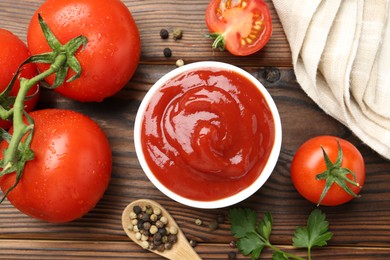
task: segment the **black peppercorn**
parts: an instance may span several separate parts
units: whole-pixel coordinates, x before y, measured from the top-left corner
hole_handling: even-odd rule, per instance
[[[169,36],[169,34],[168,30],[164,29],[161,29],[160,32],[160,37],[163,39],[167,39]]]
[[[159,244],[161,245],[157,246],[157,251],[162,252],[166,249],[165,248],[164,244]]]
[[[143,229],[147,230],[148,232],[151,226],[150,222],[144,222],[143,225]]]
[[[197,246],[197,242],[194,240],[190,240],[189,242],[192,247],[196,247]]]
[[[142,218],[142,220],[146,222],[147,221],[150,219],[150,215],[146,213],[145,213]]]
[[[165,228],[160,228],[158,229],[158,233],[159,233],[163,236],[164,236],[168,233],[167,232]]]
[[[224,223],[225,219],[225,215],[221,214],[220,213],[217,217],[216,221],[218,222],[216,223],[222,224],[220,223]]]
[[[228,258],[229,260],[233,260],[236,259],[236,252],[231,251],[231,252],[228,253]]]
[[[157,208],[154,208],[150,205],[146,205],[145,207],[135,206],[129,216],[131,222],[128,228],[136,233],[135,234],[136,238],[141,241],[143,249],[146,249],[162,251],[172,249],[173,244],[177,242],[177,234],[178,230],[176,226],[169,226],[167,217],[163,216],[161,213],[161,209]]]
[[[153,237],[155,241],[158,240],[156,241],[161,241],[162,237],[163,236],[159,233],[156,233]]]
[[[163,51],[165,57],[171,57],[172,56],[172,52],[170,48],[165,48]]]
[[[153,241],[154,245],[158,246],[162,244],[162,241],[160,240],[155,240]]]
[[[209,229],[210,231],[214,231],[214,230],[218,229],[219,225],[217,221],[215,220],[213,221],[209,224]]]
[[[140,212],[141,214],[142,208],[139,206],[137,205],[133,207],[133,209],[134,213],[138,215]]]
[[[168,237],[169,242],[176,243],[177,241],[177,235],[170,234]]]

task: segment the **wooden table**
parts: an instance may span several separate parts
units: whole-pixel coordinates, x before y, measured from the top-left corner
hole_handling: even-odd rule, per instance
[[[334,236],[327,247],[313,250],[313,259],[390,259],[390,162],[382,158],[353,135],[350,130],[326,114],[306,96],[297,83],[291,65],[291,55],[281,24],[270,0],[267,1],[273,14],[274,32],[269,44],[257,54],[247,57],[235,57],[226,52],[212,51],[211,40],[204,37],[208,30],[203,19],[208,0],[165,1],[161,0],[147,0],[139,1],[125,0],[126,4],[132,12],[140,31],[142,44],[142,57],[136,74],[120,93],[100,103],[80,103],[66,99],[51,91],[43,91],[38,108],[54,107],[72,109],[88,115],[98,122],[108,135],[113,151],[113,167],[112,180],[104,196],[95,209],[81,219],[65,224],[51,224],[33,219],[22,214],[6,201],[0,207],[0,258],[9,259],[21,258],[38,259],[124,259],[160,259],[129,241],[122,229],[120,220],[122,211],[129,202],[142,198],[154,199],[167,208],[176,219],[188,239],[197,241],[196,251],[205,259],[227,259],[227,253],[236,250],[229,247],[229,242],[233,240],[229,230],[230,226],[226,220],[217,230],[210,232],[207,225],[220,214],[226,214],[229,209],[201,210],[181,205],[169,199],[152,185],[142,171],[136,158],[133,142],[134,116],[145,93],[157,79],[174,68],[177,59],[182,59],[187,63],[206,60],[224,61],[239,66],[250,72],[264,84],[274,98],[279,110],[283,127],[283,140],[280,158],[272,175],[266,185],[248,199],[235,206],[255,208],[260,216],[267,211],[273,212],[274,226],[271,239],[274,244],[303,256],[305,251],[291,248],[291,239],[297,225],[305,225],[308,215],[316,206],[302,198],[292,186],[289,169],[292,158],[297,148],[306,140],[317,135],[330,134],[345,138],[357,146],[366,160],[367,179],[360,198],[339,207],[321,207],[330,223],[330,228]],[[9,29],[25,41],[28,23],[33,13],[44,0],[0,0],[0,27]],[[183,28],[183,39],[175,42],[172,38],[163,41],[158,34],[161,28],[172,29],[178,27]],[[174,55],[170,58],[165,58],[162,51],[166,47],[170,47]],[[199,227],[193,222],[197,218],[203,219],[204,226]],[[266,250],[262,257],[270,259],[272,252]],[[238,253],[237,258],[247,258]]]

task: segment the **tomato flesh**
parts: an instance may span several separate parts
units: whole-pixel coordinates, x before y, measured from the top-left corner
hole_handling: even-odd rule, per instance
[[[206,11],[206,23],[211,33],[216,33],[220,34],[224,37],[226,49],[232,54],[240,56],[244,56],[252,54],[262,49],[269,40],[272,33],[272,18],[268,6],[261,0],[234,1],[220,0],[211,1]]]

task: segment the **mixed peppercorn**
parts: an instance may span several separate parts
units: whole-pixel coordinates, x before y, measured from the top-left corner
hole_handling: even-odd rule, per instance
[[[183,31],[179,28],[174,28],[172,32],[173,38],[174,40],[178,40],[182,38],[183,34]],[[163,29],[160,30],[160,35],[161,39],[168,39],[169,37],[169,32],[168,30],[163,28]],[[172,51],[169,47],[165,47],[167,48],[164,48],[163,53],[166,58],[168,58],[172,56]],[[183,66],[184,65],[184,61],[182,59],[178,59],[176,62],[176,66],[179,67]]]
[[[168,220],[162,213],[161,209],[156,207],[154,209],[151,205],[147,205],[143,208],[137,205],[133,207],[133,211],[129,213],[130,223],[127,228],[131,231],[135,232],[136,239],[140,241],[141,246],[145,249],[153,250],[157,250],[161,252],[171,249],[172,247],[177,241],[178,228],[175,226],[169,225]]]

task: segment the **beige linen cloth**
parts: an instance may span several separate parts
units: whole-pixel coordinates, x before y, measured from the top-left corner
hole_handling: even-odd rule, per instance
[[[390,0],[272,0],[279,16],[291,48],[293,65],[298,82],[306,93],[327,113],[338,120],[349,128],[364,142],[384,157],[390,160],[390,12]]]

